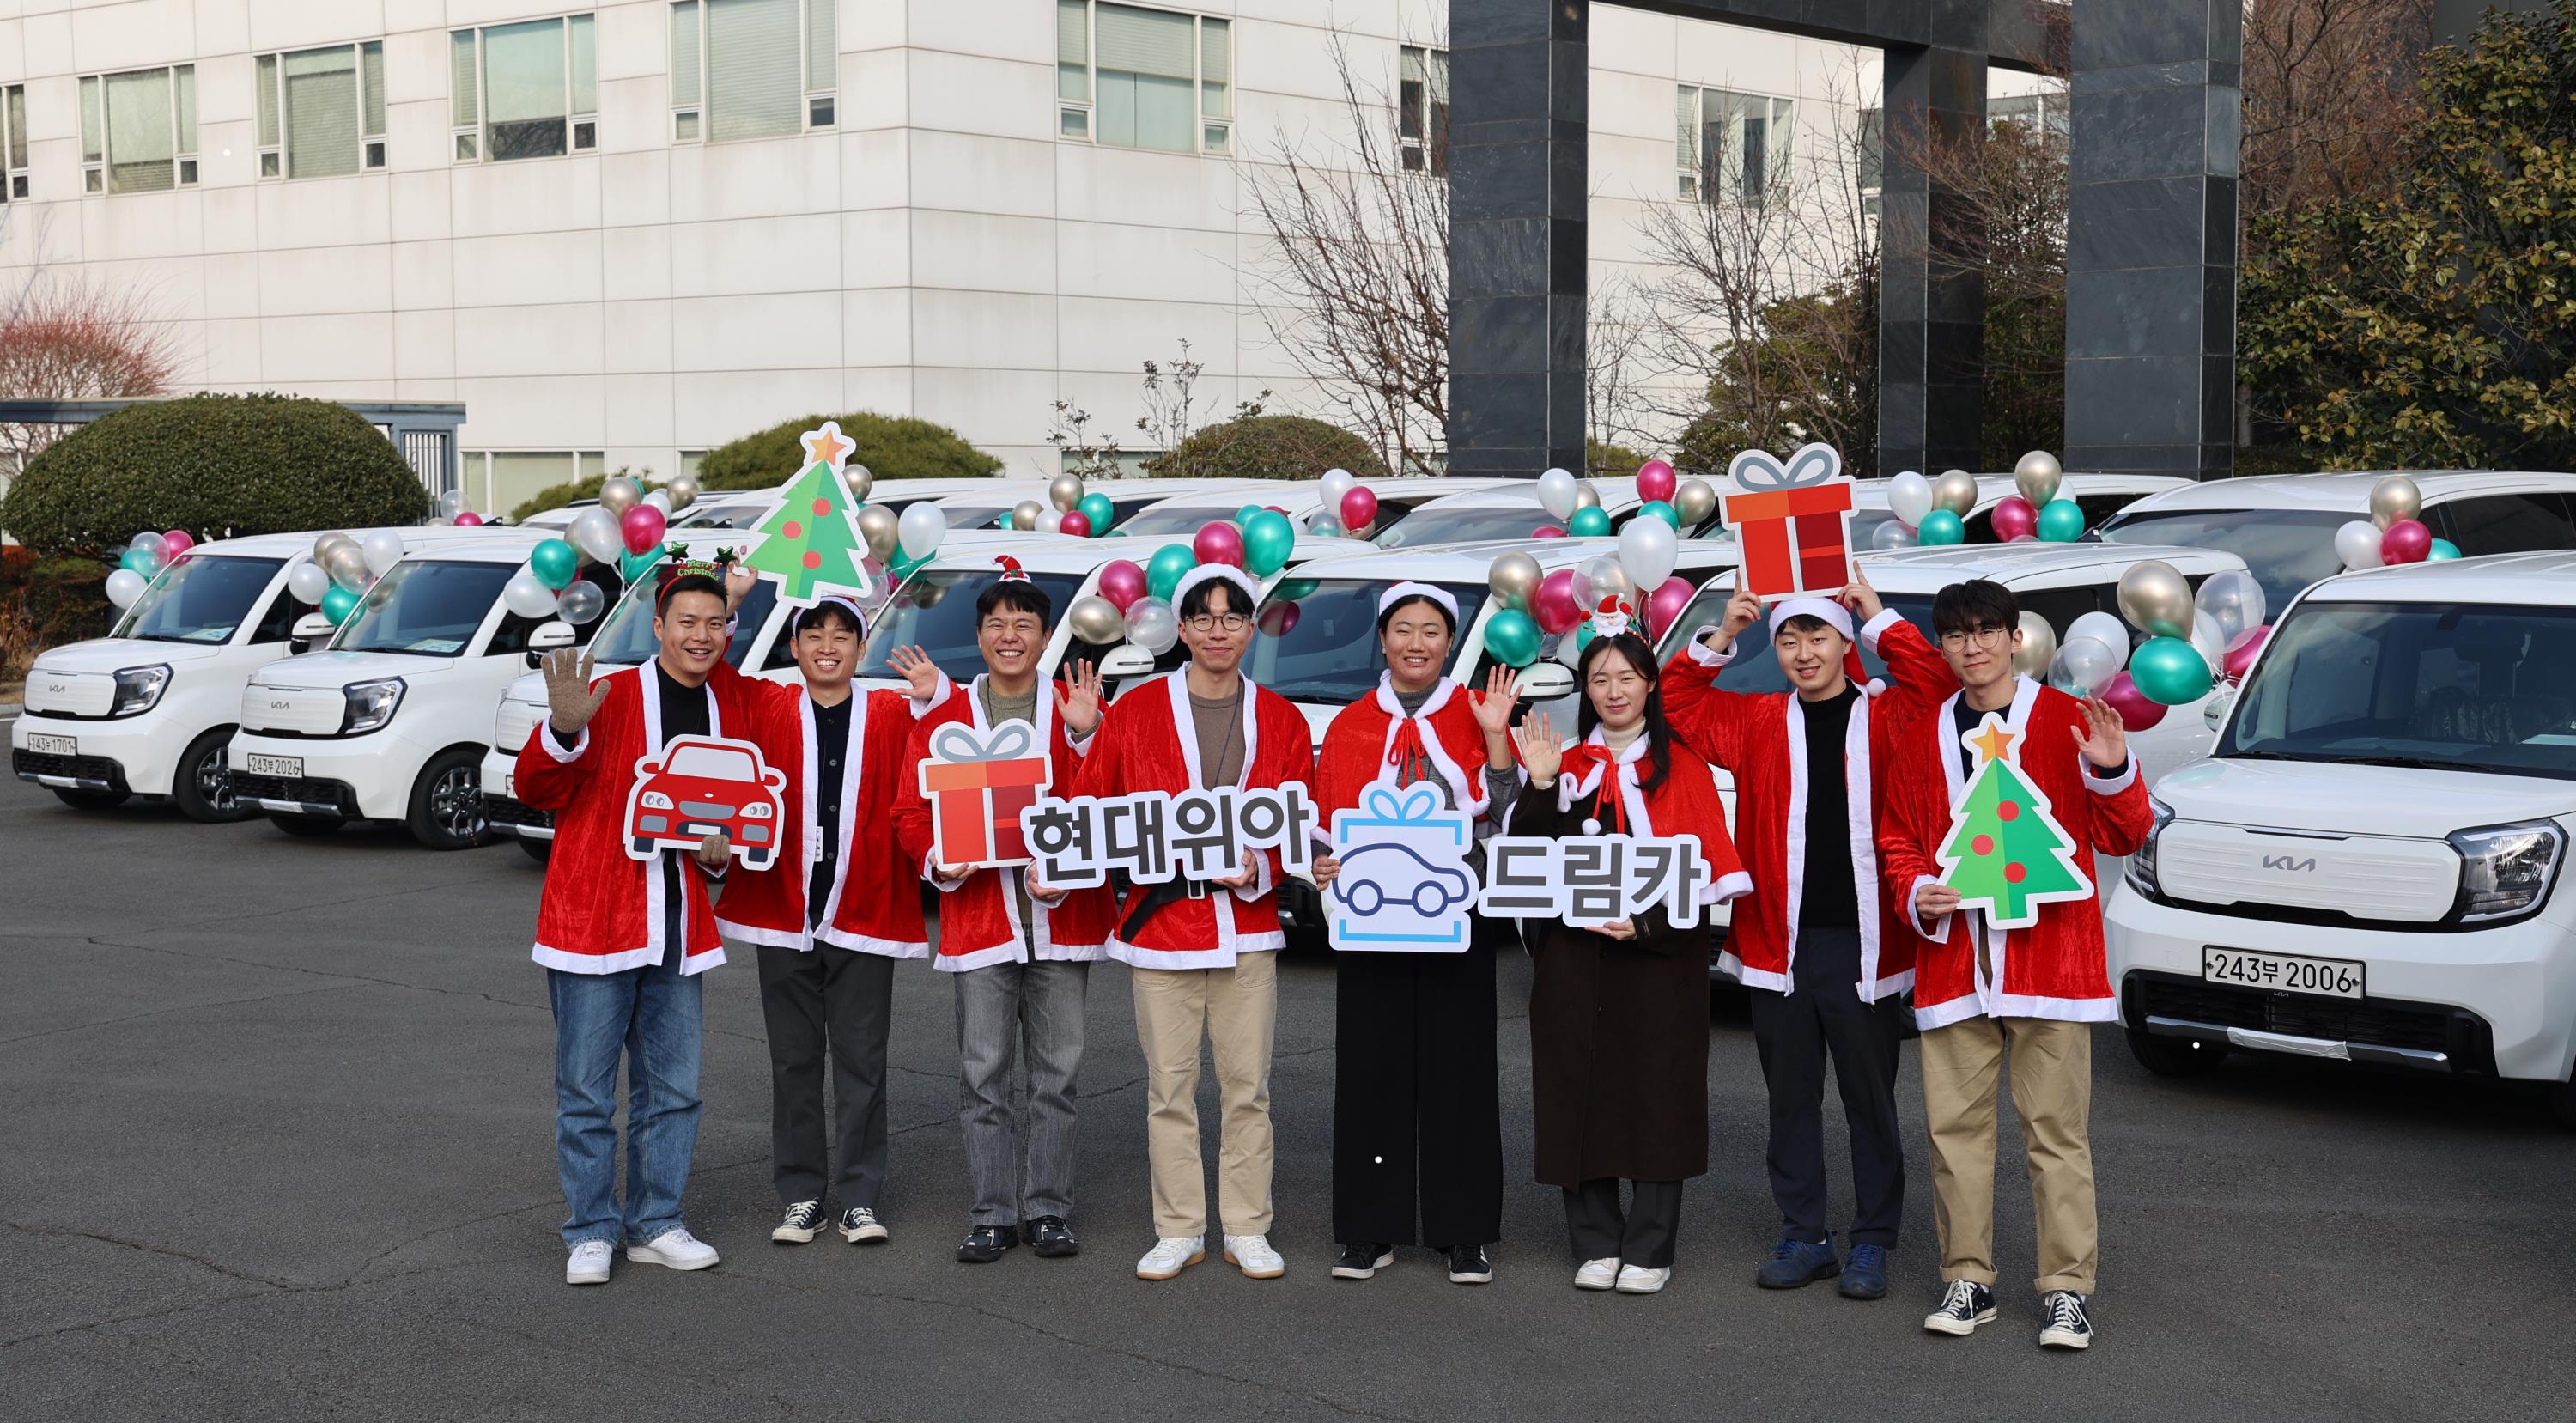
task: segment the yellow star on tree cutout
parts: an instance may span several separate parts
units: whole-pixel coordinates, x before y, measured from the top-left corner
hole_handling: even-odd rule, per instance
[[[837,466],[844,455],[854,448],[854,444],[842,436],[835,423],[827,423],[823,428],[807,432],[802,437],[810,462],[820,462]]]
[[[1989,721],[1980,733],[1966,738],[1967,743],[1977,748],[1980,754],[1980,764],[2006,759],[2010,746],[2018,736],[1998,721]]]

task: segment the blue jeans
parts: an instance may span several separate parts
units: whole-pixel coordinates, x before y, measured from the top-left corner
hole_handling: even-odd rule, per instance
[[[676,949],[666,963],[600,976],[548,970],[548,987],[558,1034],[555,1073],[557,1099],[556,1140],[561,1184],[570,1212],[561,1232],[568,1247],[588,1240],[646,1242],[682,1225],[681,1204],[698,1130],[703,998],[700,979],[681,975]],[[627,1129],[626,1204],[621,1216],[616,1196],[616,1081],[622,1047],[628,1067],[630,1094]]]

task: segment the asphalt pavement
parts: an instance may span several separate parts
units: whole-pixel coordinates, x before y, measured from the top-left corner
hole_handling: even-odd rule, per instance
[[[2037,1349],[2029,1206],[2009,1118],[1999,1173],[2003,1319],[1966,1341],[1924,1335],[1937,1270],[1915,1057],[1906,1055],[1907,1223],[1888,1300],[1756,1291],[1750,1275],[1777,1232],[1763,1172],[1763,1088],[1740,1002],[1712,1007],[1712,1172],[1689,1185],[1675,1281],[1654,1298],[1576,1293],[1556,1191],[1532,1184],[1525,963],[1503,965],[1506,1222],[1493,1285],[1459,1288],[1420,1250],[1365,1285],[1330,1280],[1331,962],[1317,953],[1285,963],[1274,1082],[1280,1281],[1251,1282],[1214,1260],[1160,1286],[1131,1275],[1149,1236],[1141,1072],[1124,969],[1102,964],[1092,977],[1075,1259],[954,1263],[966,1207],[950,984],[923,964],[897,973],[887,1247],[771,1246],[766,1055],[749,952],[709,978],[703,1124],[686,1213],[725,1263],[692,1276],[623,1264],[606,1288],[566,1288],[551,1143],[551,1029],[541,972],[526,957],[542,875],[510,845],[439,856],[381,828],[298,841],[262,823],[198,828],[159,806],[81,815],[14,781],[0,786],[0,1213],[0,1414],[15,1420],[183,1419],[1469,1417],[2563,1419],[2576,1414],[2570,1271],[2576,1145],[2521,1091],[2243,1057],[2190,1084],[2148,1078],[2109,1029],[2097,1034],[2094,1133],[2104,1238],[2096,1347],[2080,1356]]]

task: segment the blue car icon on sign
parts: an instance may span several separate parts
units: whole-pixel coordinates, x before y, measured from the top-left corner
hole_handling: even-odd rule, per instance
[[[1381,884],[1365,875],[1393,870],[1406,879],[1418,879],[1404,905],[1417,915],[1429,918],[1473,897],[1473,882],[1467,874],[1452,867],[1436,865],[1402,845],[1383,843],[1360,847],[1344,859],[1342,873],[1333,883],[1332,893],[1357,916],[1373,916],[1391,903]],[[1398,857],[1411,862],[1409,866],[1391,863]]]

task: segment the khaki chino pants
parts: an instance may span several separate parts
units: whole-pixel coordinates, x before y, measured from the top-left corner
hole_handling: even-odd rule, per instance
[[[1203,1035],[1212,1050],[1220,1094],[1220,1217],[1224,1234],[1266,1234],[1272,1226],[1273,1131],[1269,1113],[1269,1085],[1277,1003],[1274,951],[1243,953],[1231,969],[1165,970],[1135,968],[1130,972],[1140,1045],[1147,1065],[1148,1139],[1157,1236],[1183,1237],[1207,1234],[1208,1217],[1197,1105]]]
[[[2096,1288],[2099,1238],[2089,1132],[2091,1024],[2041,1019],[1979,1017],[1921,1033],[1920,1056],[1928,1121],[1942,1279],[1996,1284],[1993,1238],[1998,1091],[2008,1048],[2011,1095],[2024,1136],[2037,1225],[2038,1292],[2066,1290],[2090,1296]]]

